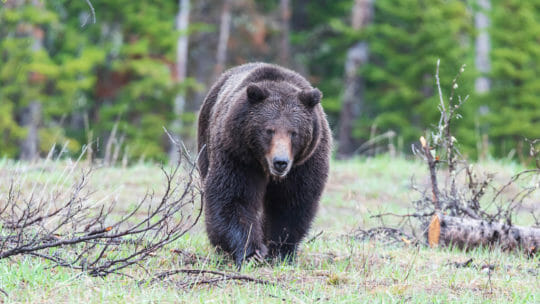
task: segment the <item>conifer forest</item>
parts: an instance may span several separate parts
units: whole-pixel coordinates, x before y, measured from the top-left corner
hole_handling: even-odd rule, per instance
[[[442,93],[450,91],[453,79],[463,66],[455,96],[468,97],[460,111],[460,122],[454,131],[462,152],[474,159],[489,157],[514,159],[530,163],[527,141],[540,137],[540,1],[500,0],[355,0],[256,0],[126,1],[1,0],[0,5],[0,156],[27,160],[46,156],[53,146],[74,157],[86,147],[96,159],[110,159],[115,150],[118,158],[131,163],[142,160],[167,161],[171,155],[171,142],[164,128],[192,149],[195,145],[197,115],[205,95],[218,75],[227,68],[248,62],[263,61],[282,65],[300,72],[324,93],[323,106],[328,116],[335,140],[334,155],[341,158],[387,151],[387,143],[398,153],[410,154],[410,146],[436,122],[438,115],[435,73],[439,59]],[[382,144],[373,148],[373,139]]]

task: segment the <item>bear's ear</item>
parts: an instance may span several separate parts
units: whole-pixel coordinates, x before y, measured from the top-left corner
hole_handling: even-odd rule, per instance
[[[314,89],[301,91],[298,95],[299,100],[305,105],[308,107],[312,107],[319,103],[321,103],[320,102],[322,98],[322,93],[319,89],[315,88]]]
[[[255,84],[250,84],[247,88],[246,90],[248,99],[251,103],[257,103],[262,101],[268,97],[269,93],[266,89],[262,88]]]

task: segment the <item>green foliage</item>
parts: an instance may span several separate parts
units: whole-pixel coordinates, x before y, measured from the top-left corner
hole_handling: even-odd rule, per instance
[[[97,83],[84,90],[84,95],[88,97],[79,106],[80,110],[90,114],[91,122],[90,128],[102,142],[109,136],[115,121],[120,120],[118,132],[125,136],[125,146],[130,152],[130,156],[164,160],[166,155],[164,136],[162,126],[168,126],[173,117],[171,114],[174,97],[182,89],[180,85],[176,84],[172,76],[172,69],[175,58],[176,38],[180,34],[174,30],[174,22],[177,9],[175,2],[136,2],[135,1],[93,1],[93,5],[99,13],[99,22],[84,29],[84,40],[78,43],[78,48],[83,49],[89,48],[97,51],[92,54],[97,60],[93,66],[93,73],[98,78]],[[65,9],[76,15],[88,9],[83,1],[74,6],[69,2],[64,2]],[[65,19],[72,28],[77,29],[78,19]],[[79,134],[80,141],[85,139]]]
[[[307,65],[313,78],[325,95],[324,106],[334,127],[338,124],[344,82],[344,64],[347,50],[358,41],[366,41],[369,46],[369,64],[362,67],[359,73],[366,82],[365,108],[353,131],[353,136],[363,139],[368,139],[373,126],[382,132],[391,129],[403,137],[405,142],[416,141],[430,126],[438,121],[438,99],[435,83],[436,60],[441,58],[441,84],[446,94],[450,91],[451,82],[462,64],[467,63],[469,67],[462,79],[457,93],[464,96],[471,93],[474,73],[472,61],[473,55],[473,26],[472,14],[463,1],[426,1],[410,0],[388,1],[374,1],[374,16],[371,24],[359,30],[353,30],[350,26],[350,14],[353,1],[341,1],[337,6],[326,6],[318,1],[310,2],[307,10],[314,16],[308,29],[295,32],[292,40],[301,50],[303,62]],[[461,136],[466,147],[474,147],[474,106],[466,105],[464,115],[465,121],[461,122],[457,134]]]
[[[524,137],[532,139],[540,137],[540,112],[539,108],[540,84],[540,46],[538,42],[540,38],[540,3],[536,1],[502,0],[494,0],[492,4],[492,26],[490,34],[492,38],[493,48],[491,55],[493,61],[491,74],[489,75],[492,80],[492,91],[484,97],[489,113],[481,120],[483,128],[489,133],[497,154],[507,154],[511,149],[515,149],[518,142],[522,141]]]
[[[54,13],[42,12],[34,6],[25,6],[16,10],[0,8],[0,52],[3,63],[0,67],[0,114],[2,118],[0,125],[0,133],[4,139],[0,146],[0,155],[6,155],[12,157],[18,154],[18,142],[24,137],[26,133],[17,120],[22,110],[32,101],[37,100],[42,103],[46,114],[55,107],[54,100],[63,100],[66,96],[59,92],[53,80],[60,75],[61,67],[54,62],[47,52],[38,41],[41,34],[41,28],[54,28],[58,26],[58,20]]]
[[[293,13],[304,12],[304,15],[295,16],[297,21],[293,21],[293,31],[291,35],[291,41],[297,50],[296,59],[309,69],[310,79],[324,94],[324,107],[329,116],[331,125],[336,127],[341,105],[341,98],[343,87],[343,68],[347,49],[354,41],[355,36],[346,35],[342,32],[349,27],[344,23],[350,20],[350,13],[353,1],[336,1],[326,0],[324,1],[303,1],[293,2]]]
[[[462,63],[470,63],[471,39],[471,15],[462,1],[431,1],[401,0],[399,1],[375,1],[374,23],[367,29],[367,39],[370,49],[370,63],[359,72],[366,78],[367,94],[366,113],[358,123],[356,133],[358,137],[365,138],[369,136],[370,125],[374,124],[380,129],[392,129],[404,138],[405,142],[417,141],[426,128],[438,121],[438,96],[435,81],[436,61],[441,60],[440,74],[441,86],[449,94],[451,82]],[[457,93],[463,95],[470,92],[471,74],[466,72],[460,83],[466,85],[462,88],[458,88]]]
[[[100,155],[105,152],[97,146],[103,146],[112,130],[115,121],[120,120],[118,133],[125,136],[124,146],[131,151],[131,156],[164,160],[166,153],[162,126],[168,126],[172,119],[172,103],[176,94],[193,86],[194,82],[190,80],[183,84],[177,84],[172,74],[175,60],[176,39],[180,34],[173,28],[177,6],[176,2],[104,1],[91,1],[97,13],[97,24],[91,24],[90,11],[85,1],[54,0],[43,2],[43,7],[25,3],[18,7],[0,6],[0,52],[3,63],[0,67],[0,86],[1,116],[10,116],[0,122],[0,133],[5,139],[0,147],[2,155],[17,156],[17,142],[25,136],[17,117],[30,101],[40,101],[43,109],[43,124],[40,130],[40,147],[44,154],[55,143],[71,142],[68,146],[74,153],[89,140],[87,132],[91,132],[99,142],[94,150]],[[37,50],[33,47],[40,37],[35,37],[36,30],[43,33],[42,47]],[[87,120],[89,125],[82,125]]]
[[[300,59],[309,67],[310,74],[325,94],[324,106],[334,127],[338,124],[343,88],[345,54],[350,47],[359,41],[368,41],[370,54],[369,63],[358,71],[366,82],[366,94],[365,107],[353,131],[353,136],[365,140],[369,137],[373,126],[381,132],[392,129],[408,143],[412,142],[438,121],[438,96],[434,78],[437,59],[441,60],[440,76],[443,95],[447,100],[453,78],[462,64],[467,65],[455,94],[462,96],[472,95],[461,109],[462,120],[454,123],[454,131],[463,152],[473,155],[477,154],[476,147],[483,134],[488,134],[495,156],[505,156],[510,151],[519,147],[524,138],[540,138],[540,117],[538,96],[540,96],[540,44],[540,1],[493,0],[488,15],[491,21],[489,31],[491,46],[490,58],[492,69],[488,76],[492,82],[492,90],[487,94],[476,94],[473,87],[474,79],[478,75],[474,68],[474,43],[475,35],[473,15],[480,8],[475,1],[444,0],[428,1],[409,0],[389,1],[374,1],[374,17],[371,25],[356,32],[350,28],[350,9],[354,1],[348,0],[328,8],[318,2],[310,2],[308,8],[315,18],[309,20],[310,27],[296,31],[292,38],[301,53]]]
[[[17,142],[22,139],[25,134],[24,130],[14,121],[13,104],[5,99],[0,105],[0,157],[15,157],[18,151],[17,148],[18,147]]]

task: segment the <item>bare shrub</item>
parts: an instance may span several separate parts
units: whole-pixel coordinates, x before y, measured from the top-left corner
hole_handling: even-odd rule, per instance
[[[81,166],[78,160],[72,163],[48,158],[39,169],[27,168],[23,171],[4,172],[11,175],[6,194],[0,193],[0,259],[8,258],[20,255],[27,255],[48,260],[56,267],[67,267],[84,271],[93,276],[105,276],[112,273],[121,275],[123,269],[134,264],[140,264],[158,250],[180,238],[198,222],[202,212],[202,206],[198,205],[200,189],[196,160],[192,160],[183,148],[182,159],[171,169],[162,169],[165,181],[163,194],[157,195],[153,192],[148,193],[126,212],[120,212],[117,202],[107,202],[95,201],[87,186],[94,168]],[[47,179],[44,183],[39,181],[45,170],[57,170],[61,164],[67,164],[63,169],[60,177]],[[26,174],[38,174],[34,182],[29,187]],[[120,202],[125,206],[127,202]]]

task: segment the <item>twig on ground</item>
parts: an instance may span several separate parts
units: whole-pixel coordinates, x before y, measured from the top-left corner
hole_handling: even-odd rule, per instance
[[[273,285],[276,283],[269,281],[265,280],[256,278],[249,276],[236,273],[230,273],[212,270],[196,269],[173,269],[175,270],[166,271],[158,274],[149,280],[140,281],[139,284],[150,284],[164,279],[173,275],[181,273],[191,275],[199,275],[206,274],[213,275],[219,277],[215,278],[205,279],[185,282],[184,285],[190,285],[211,284],[225,281],[229,281],[233,280],[238,281],[244,281],[267,285]]]
[[[0,292],[6,296],[4,297],[9,297],[9,295],[4,289],[0,288]]]
[[[463,262],[460,262],[448,263],[453,265],[457,268],[461,268],[470,267],[472,265],[473,259],[474,258],[469,258],[469,259]]]
[[[322,230],[308,240],[307,239],[306,243],[311,243],[313,242],[325,232]]]
[[[419,218],[423,218],[431,216],[435,213],[434,212],[420,213],[399,214],[389,212],[385,213],[381,213],[370,216],[370,218],[382,218],[388,216],[392,216],[404,218],[412,217]]]
[[[366,230],[360,229],[355,229],[353,236],[358,239],[373,239],[379,237],[379,238],[388,239],[388,238],[392,239],[392,242],[399,243],[407,243],[407,241],[417,243],[417,242],[422,243],[425,241],[420,240],[409,234],[400,229],[391,227],[377,227]]]

